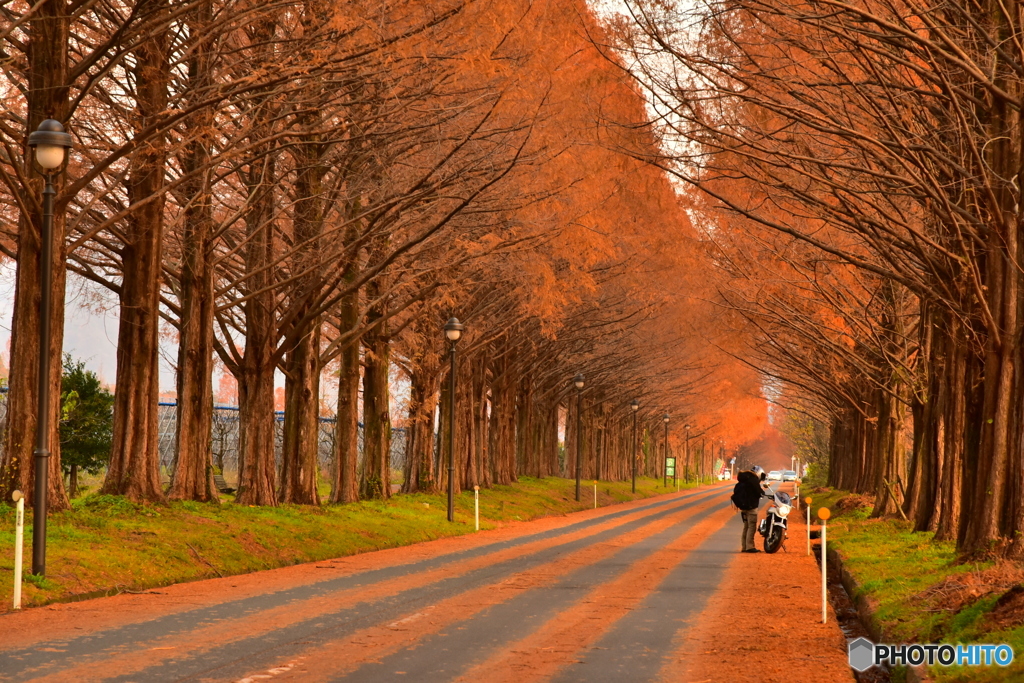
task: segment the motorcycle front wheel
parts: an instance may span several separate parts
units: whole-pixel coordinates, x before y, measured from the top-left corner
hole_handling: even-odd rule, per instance
[[[764,551],[769,554],[772,554],[778,551],[782,544],[784,532],[782,527],[773,524],[770,528],[768,533],[764,539]]]

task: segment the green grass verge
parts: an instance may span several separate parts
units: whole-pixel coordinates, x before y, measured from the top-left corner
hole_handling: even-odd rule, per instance
[[[411,544],[474,532],[472,490],[456,496],[456,523],[447,523],[445,495],[396,495],[386,502],[372,501],[319,507],[286,505],[275,507],[242,507],[229,502],[218,504],[179,502],[164,504],[136,504],[118,496],[90,495],[74,500],[72,510],[49,516],[46,578],[25,575],[22,605],[31,606],[213,577],[244,573]],[[522,477],[516,485],[494,487],[480,491],[481,528],[488,529],[513,520],[527,520],[593,508],[593,481],[584,486],[581,504],[574,500],[574,480],[552,477],[541,479]],[[0,505],[0,611],[10,610],[13,590],[14,507]],[[659,480],[641,478],[636,495],[631,493],[629,482],[599,482],[597,503],[602,506],[668,493]],[[26,514],[25,573],[31,568],[31,511]]]
[[[876,605],[875,615],[883,629],[886,642],[955,643],[1006,643],[1013,647],[1016,661],[1009,667],[931,667],[930,674],[940,683],[1024,681],[1024,625],[1006,629],[994,629],[985,619],[1006,587],[990,590],[991,575],[1000,571],[994,562],[960,563],[953,541],[935,541],[932,533],[912,531],[912,524],[898,519],[869,519],[870,507],[861,506],[842,511],[847,491],[810,492],[812,515],[827,506],[833,515],[828,524],[828,545],[839,551],[847,568],[860,585],[860,591]],[[899,671],[893,680],[903,680]]]

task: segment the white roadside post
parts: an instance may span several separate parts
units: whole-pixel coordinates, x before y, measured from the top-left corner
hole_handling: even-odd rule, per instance
[[[811,552],[811,513],[810,506],[812,502],[812,498],[808,495],[804,500],[807,519],[806,524],[807,548],[807,555],[810,556]]]
[[[827,520],[830,516],[830,510],[824,507],[819,509],[818,516],[821,521],[821,558],[822,580],[822,624],[827,623],[827,572],[826,568],[827,564]]]
[[[596,479],[594,482],[594,507],[596,510],[598,506],[597,495],[597,489],[598,483]]]
[[[23,552],[24,518],[24,509],[25,505],[24,494],[17,490],[13,492],[12,497],[16,504],[16,521],[15,538],[14,561],[14,580],[13,609],[20,609],[21,605],[21,595]]]
[[[474,486],[475,517],[475,530],[479,531],[480,527],[479,518],[479,486]]]

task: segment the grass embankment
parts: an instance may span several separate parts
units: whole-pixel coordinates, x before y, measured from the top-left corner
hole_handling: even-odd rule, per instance
[[[1024,594],[1021,589],[1024,573],[1018,566],[993,561],[964,563],[958,559],[954,542],[935,541],[931,533],[913,532],[911,523],[896,519],[868,519],[871,510],[870,499],[840,491],[818,491],[812,492],[812,512],[816,514],[820,507],[828,507],[834,516],[828,523],[828,545],[840,552],[844,564],[860,585],[860,590],[875,607],[874,614],[883,630],[885,642],[954,643],[1006,643],[1013,647],[1016,661],[1009,667],[930,667],[930,675],[943,683],[970,681],[986,682],[1024,680]],[[894,682],[903,680],[904,672],[894,674]]]
[[[160,504],[135,504],[121,497],[93,495],[74,500],[72,510],[51,515],[48,520],[47,572],[44,580],[27,574],[23,588],[23,605],[30,606],[132,590],[140,590],[187,581],[256,571],[410,544],[474,531],[472,490],[456,496],[456,524],[447,523],[445,495],[397,495],[387,502],[373,501],[319,507],[286,505],[275,507],[242,507],[229,502],[214,504],[183,502]],[[541,479],[522,477],[517,485],[492,487],[480,491],[481,529],[492,528],[513,520],[527,520],[593,508],[593,481],[583,487],[581,504],[574,501],[574,480],[552,477]],[[10,610],[13,588],[14,507],[0,506],[0,611]],[[631,493],[629,482],[601,482],[598,486],[598,505],[604,506],[667,493],[660,480],[638,478],[636,495]],[[26,511],[25,573],[31,569],[31,511]]]

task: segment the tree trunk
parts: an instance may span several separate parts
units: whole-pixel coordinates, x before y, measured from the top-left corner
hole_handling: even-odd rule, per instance
[[[159,373],[159,302],[162,262],[164,187],[166,152],[163,139],[151,137],[145,146],[136,151],[129,163],[127,192],[131,209],[124,232],[126,241],[122,248],[122,273],[113,430],[113,446],[102,493],[125,495],[133,500],[163,500],[159,468],[158,431]],[[161,26],[136,51],[135,77],[137,85],[137,134],[152,124],[167,108],[167,88],[170,76],[167,27]],[[167,6],[165,0],[155,4],[163,14]]]
[[[407,455],[402,493],[413,493],[423,490],[428,491],[432,489],[431,474],[431,463],[433,452],[433,421],[437,400],[435,384],[437,374],[436,369],[430,368],[425,369],[422,364],[410,376],[410,397],[409,416],[407,426]]]
[[[212,264],[213,250],[211,235],[213,228],[213,212],[210,182],[210,127],[213,121],[213,109],[204,108],[192,116],[187,123],[190,138],[182,159],[182,169],[186,177],[179,195],[184,202],[184,221],[179,296],[181,307],[179,326],[177,385],[176,454],[168,498],[174,500],[219,501],[219,496],[213,481],[212,462],[213,351],[214,299]],[[190,33],[198,37],[188,61],[189,89],[204,89],[211,84],[211,45],[202,38],[212,19],[212,1],[204,0],[198,4],[189,20]]]
[[[914,425],[914,445],[913,470],[908,478],[905,512],[914,523],[915,531],[935,531],[939,520],[944,514],[941,493],[941,482],[946,468],[943,461],[945,432],[944,388],[950,379],[949,356],[947,349],[948,326],[943,325],[943,334],[937,331],[941,319],[940,313],[929,306],[925,306],[921,313],[923,321],[921,335],[922,376],[926,379],[921,399],[915,399],[912,406]]]
[[[419,477],[421,469],[421,458],[422,452],[418,449],[419,441],[424,437],[421,433],[420,414],[424,400],[423,389],[417,380],[415,371],[409,376],[410,384],[410,394],[406,424],[405,459],[403,466],[403,481],[400,489],[401,493],[415,493],[419,491]]]
[[[566,476],[571,479],[575,479],[578,457],[580,466],[582,462],[580,447],[580,436],[578,428],[579,422],[577,415],[578,411],[577,396],[571,395],[566,398],[566,419],[564,435],[564,442],[566,469]]]
[[[976,460],[968,450],[964,461],[975,465],[963,482],[973,482],[964,501],[966,526],[959,535],[959,549],[966,553],[1004,551],[1017,556],[1024,554],[1019,537],[1024,530],[1024,508],[1021,504],[1021,419],[1024,414],[1024,389],[1021,385],[1022,285],[1021,261],[1024,256],[1019,232],[1022,218],[1019,179],[1024,161],[1024,137],[1020,108],[999,97],[988,100],[988,107],[978,110],[983,127],[979,132],[986,140],[981,152],[992,198],[986,248],[979,259],[983,275],[984,297],[991,317],[984,339],[983,403],[979,422],[981,430]],[[991,0],[976,10],[985,17],[988,39],[1000,45],[1019,36],[1019,8]],[[1004,88],[1015,101],[1024,93],[1018,66],[998,52],[992,52],[988,69],[997,88]]]
[[[250,168],[245,178],[250,205],[246,217],[246,241],[245,253],[247,278],[243,292],[252,293],[243,305],[245,333],[245,352],[240,365],[235,369],[239,396],[239,479],[236,503],[247,505],[277,505],[276,481],[274,388],[275,304],[270,266],[274,261],[273,235],[275,214],[273,184],[275,169],[272,155],[268,154]]]
[[[487,366],[482,362],[475,362],[472,367],[475,384],[474,393],[473,419],[474,423],[474,458],[477,477],[475,484],[488,487],[492,485],[488,463],[488,451],[489,437],[488,432],[489,422],[487,418],[488,403]]]
[[[873,454],[875,504],[871,517],[878,517],[895,514],[904,502],[893,498],[898,494],[900,482],[905,481],[905,454],[901,434],[905,421],[904,384],[897,372],[881,378],[882,387],[875,389],[876,397],[875,408],[877,416],[876,429],[877,437]],[[906,335],[900,314],[902,296],[896,284],[887,280],[881,287],[880,298],[883,305],[879,334],[885,358],[900,358],[902,354],[902,345]]]
[[[212,386],[213,362],[213,328],[214,314],[213,285],[209,261],[210,246],[208,240],[201,240],[194,252],[187,245],[187,254],[182,265],[182,309],[178,351],[176,444],[177,451],[169,496],[172,500],[191,500],[214,502],[220,499],[213,481],[212,460],[213,431],[212,426],[213,391]]]
[[[286,356],[285,412],[279,500],[285,503],[319,505],[318,482],[319,424],[319,384],[320,380],[319,347],[319,323],[315,325],[309,332],[301,337],[295,347]]]
[[[390,347],[388,338],[379,333],[372,333],[363,336],[365,345],[363,387],[364,453],[363,471],[360,483],[360,496],[365,499],[388,499],[391,493],[390,474],[390,448],[389,377]]]
[[[276,491],[274,384],[274,368],[269,359],[269,351],[247,345],[245,361],[238,376],[239,412],[239,479],[236,502],[242,505],[276,505],[278,501]]]
[[[900,437],[903,421],[903,402],[888,392],[879,390],[878,431],[879,437],[876,442],[875,467],[875,505],[870,516],[877,517],[896,514],[897,506],[901,505],[902,501],[894,500],[890,491],[898,491],[898,482],[905,480],[904,463],[905,455]]]
[[[41,245],[42,215],[30,204],[29,215],[21,214],[18,221],[18,252],[10,348],[11,355],[5,443],[0,461],[0,498],[8,502],[14,489],[24,492],[27,506],[34,506],[35,465],[33,455],[37,422],[40,303]],[[66,1],[52,0],[39,5],[32,20],[27,23],[29,48],[26,134],[35,130],[45,118],[54,118],[66,124],[69,110],[68,82],[69,23],[72,12]],[[64,487],[60,456],[59,426],[66,274],[65,212],[69,197],[62,195],[65,173],[54,174],[53,180],[57,193],[54,204],[52,261],[46,266],[52,271],[49,358],[49,449],[47,506],[50,511],[66,510],[71,506]],[[31,160],[33,152],[26,147],[25,165],[29,180],[28,187],[10,187],[11,192],[41,197],[43,181]]]
[[[212,469],[213,347],[214,298],[210,260],[212,248],[209,241],[203,234],[186,234],[181,279],[181,315],[178,352],[176,441],[177,451],[169,497],[176,500],[218,501],[218,495],[214,485]],[[201,220],[207,225],[197,228],[197,232],[208,230],[208,212]],[[186,211],[186,224],[191,220]]]
[[[335,439],[335,449],[331,503],[357,502],[359,498],[359,449],[358,418],[359,412],[358,397],[360,381],[360,341],[353,338],[339,353],[339,379]],[[338,334],[353,333],[360,323],[360,294],[357,289],[344,295],[339,305],[338,320]],[[344,238],[348,244],[358,238],[358,225],[354,218],[359,208],[358,202],[348,206],[347,213],[350,222]],[[358,273],[356,260],[352,259],[345,267],[344,286],[352,285]]]
[[[353,341],[341,350],[339,357],[339,381],[335,441],[335,464],[331,498],[331,503],[344,503],[355,502],[359,500],[358,441],[358,397],[360,377],[359,341]],[[339,333],[353,329],[358,323],[358,291],[345,297],[340,310]]]
[[[987,540],[975,547],[980,520],[975,521],[972,528],[971,520],[978,516],[983,502],[976,497],[979,480],[986,481],[988,467],[984,465],[981,449],[985,402],[984,359],[972,351],[964,338],[957,342],[957,359],[963,369],[956,378],[950,393],[950,409],[956,422],[951,419],[947,420],[949,451],[946,458],[946,476],[955,477],[947,492],[949,506],[943,505],[948,517],[948,532],[941,526],[936,532],[936,538],[957,538],[959,549],[980,550],[984,553],[992,550]],[[959,471],[954,476],[954,467]]]
[[[287,296],[291,307],[282,324],[292,342],[285,356],[286,398],[279,498],[282,502],[319,505],[318,484],[320,350],[320,316],[313,314],[312,306],[323,290],[323,225],[326,209],[324,178],[328,171],[322,160],[328,147],[317,133],[307,132],[302,143],[290,147],[295,166],[295,179],[293,187],[292,240],[296,252],[288,259],[292,273],[303,273],[291,286]],[[299,126],[313,132],[319,124],[317,113],[307,112],[299,116]]]
[[[462,489],[472,490],[474,486],[479,486],[481,482],[480,465],[481,452],[478,448],[478,424],[476,420],[478,395],[482,390],[479,385],[479,363],[475,359],[463,364],[466,368],[459,384],[461,388],[457,421],[460,425],[457,449],[465,456],[462,468]]]
[[[964,449],[967,432],[968,351],[962,328],[953,320],[952,324],[946,340],[945,361],[946,368],[945,379],[940,386],[939,408],[941,415],[937,428],[937,447],[942,448],[941,456],[943,467],[939,484],[939,508],[942,512],[935,526],[935,540],[950,540],[958,538],[960,528],[963,478],[965,464]]]
[[[493,480],[495,484],[510,484],[517,481],[515,464],[516,460],[515,428],[516,408],[516,387],[507,366],[507,359],[503,358],[493,369],[495,379],[491,386],[491,423],[488,429],[494,434],[490,444],[493,449]]]
[[[335,477],[332,488],[331,503],[357,502],[359,498],[358,443],[358,396],[360,380],[359,345],[358,341],[353,341],[342,350],[339,359],[339,381],[335,444]],[[342,304],[341,317],[344,325],[355,325],[358,318],[358,293],[346,298],[346,302]]]
[[[532,416],[531,405],[533,392],[532,384],[528,378],[522,376],[517,383],[518,387],[516,398],[515,437],[515,473],[527,472],[529,460],[531,456],[531,441],[530,436],[532,432],[531,423]]]
[[[434,444],[433,471],[432,479],[435,483],[435,490],[439,493],[447,491],[447,470],[449,421],[448,412],[451,408],[450,385],[445,373],[439,377],[440,385],[439,399],[437,408],[438,428]],[[493,449],[489,443],[488,453],[493,453]],[[489,430],[489,439],[493,439],[493,432]]]

